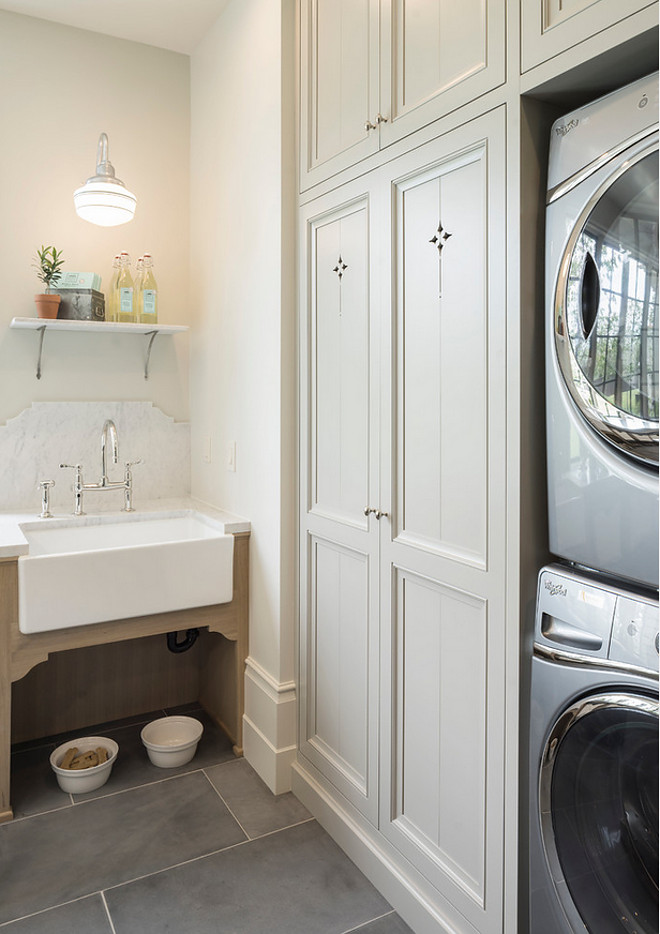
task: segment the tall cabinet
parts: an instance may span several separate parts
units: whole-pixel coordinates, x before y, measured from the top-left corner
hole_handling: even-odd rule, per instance
[[[545,513],[542,455],[524,448],[542,435],[542,357],[537,309],[520,301],[541,292],[542,153],[548,143],[521,105],[520,88],[530,69],[560,53],[543,38],[541,25],[559,16],[600,32],[594,50],[603,52],[622,11],[608,0],[573,3],[571,16],[548,0],[467,0],[460,4],[395,0],[300,0],[299,382],[300,448],[299,553],[299,754],[294,768],[293,789],[420,934],[527,934],[523,909],[517,917],[517,810],[519,663],[525,600],[534,592],[538,554],[547,555],[541,514]],[[626,0],[624,18],[649,14],[647,0]],[[573,57],[571,28],[566,26],[563,53]],[[532,201],[519,194],[525,177]],[[528,347],[539,361],[537,367],[525,357]],[[545,95],[550,66],[542,66]]]
[[[306,204],[301,213],[301,517],[300,755],[340,803],[357,810],[404,860],[409,862],[480,931],[497,933],[501,923],[503,794],[505,501],[500,494],[506,475],[504,357],[506,304],[505,297],[504,110],[499,108]]]

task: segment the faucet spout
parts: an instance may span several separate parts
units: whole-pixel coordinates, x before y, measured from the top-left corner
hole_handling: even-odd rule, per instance
[[[112,463],[118,464],[118,439],[116,426],[111,419],[107,419],[104,424],[102,434],[101,444],[102,454],[102,476],[101,481],[104,486],[108,481],[107,452],[108,442],[111,448]]]

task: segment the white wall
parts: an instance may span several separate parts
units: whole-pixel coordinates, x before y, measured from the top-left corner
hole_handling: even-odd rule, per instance
[[[151,400],[176,419],[188,418],[187,335],[158,339],[154,345],[150,381],[143,380],[146,339],[119,335],[111,337],[71,333],[46,336],[42,380],[35,379],[37,334],[7,329],[12,317],[35,315],[33,293],[43,291],[32,265],[35,249],[44,243],[62,249],[67,270],[98,271],[107,285],[113,255],[125,248],[134,258],[148,250],[154,257],[161,301],[159,315],[161,323],[188,323],[189,186],[189,60],[188,56],[0,10],[0,217],[2,222],[0,264],[3,297],[0,306],[0,424],[34,401],[67,400]],[[77,218],[71,193],[94,173],[98,138],[101,131],[109,134],[109,156],[118,176],[139,197],[135,221],[119,228],[98,228]]]
[[[252,525],[250,564],[250,656],[246,711],[273,755],[295,742],[293,707],[293,573],[294,405],[295,367],[293,363],[294,306],[290,287],[295,279],[291,209],[293,198],[285,198],[294,176],[293,91],[288,69],[292,69],[293,4],[288,0],[232,0],[191,58],[191,282],[195,315],[191,347],[192,491],[200,498],[250,518]],[[287,711],[287,727],[264,723],[270,715],[250,701],[250,679],[258,679],[276,708]],[[246,742],[246,754],[273,789],[284,790],[265,765],[255,760]],[[226,471],[226,447],[231,440],[237,443],[236,472]],[[211,442],[211,462],[202,460],[208,437]]]

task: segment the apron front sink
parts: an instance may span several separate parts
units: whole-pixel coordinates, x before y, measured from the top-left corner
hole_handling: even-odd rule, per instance
[[[142,515],[70,520],[45,520],[23,524],[21,528],[29,546],[29,554],[18,558],[18,589],[19,629],[25,634],[63,629],[95,623],[230,602],[233,595],[233,536],[225,534],[222,526],[192,510],[158,517]]]

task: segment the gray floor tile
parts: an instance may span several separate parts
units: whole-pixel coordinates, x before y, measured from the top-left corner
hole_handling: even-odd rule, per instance
[[[4,925],[0,929],[7,934],[72,934],[72,932],[81,932],[92,931],[96,934],[112,934],[112,930],[100,895],[95,895]]]
[[[290,793],[274,796],[244,758],[205,769],[207,775],[247,834],[252,838],[291,826],[312,817],[305,807]]]
[[[390,906],[314,820],[234,848],[108,891],[105,895],[116,934],[163,934],[169,932],[192,934],[305,934],[338,934],[387,912]]]
[[[202,772],[193,773],[23,820],[0,825],[0,878],[3,882],[0,902],[0,921],[14,919],[100,890],[242,841],[246,838]]]
[[[193,715],[203,723],[204,731],[193,760],[185,765],[171,769],[164,769],[154,766],[150,761],[140,738],[140,732],[146,721],[107,732],[119,744],[119,753],[108,782],[96,791],[74,796],[74,800],[78,802],[111,794],[117,791],[138,786],[231,760],[235,760],[231,742],[226,735],[203,710],[197,709]]]
[[[412,930],[396,913],[392,912],[384,917],[380,918],[365,925],[349,930],[343,934],[415,934]]]
[[[44,745],[19,752],[13,752],[11,759],[11,802],[15,819],[59,808],[72,806],[71,797],[60,790],[49,762],[49,756],[55,747],[51,745]]]

